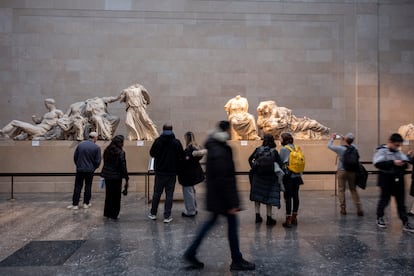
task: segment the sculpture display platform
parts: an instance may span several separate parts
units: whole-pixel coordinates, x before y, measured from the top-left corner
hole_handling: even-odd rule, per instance
[[[0,142],[0,173],[66,173],[75,172],[75,166],[73,162],[73,153],[78,143],[77,141],[40,141],[36,147],[32,145],[37,141],[17,141],[9,140]],[[335,154],[327,149],[327,140],[307,141],[299,141],[295,143],[300,146],[306,157],[306,166],[305,171],[320,171],[324,172],[335,171]],[[28,177],[15,179],[15,192],[72,192],[74,177]],[[125,141],[124,148],[126,154],[129,172],[146,172],[148,168],[149,156],[149,151],[152,141]],[[261,145],[262,141],[232,141],[228,142],[233,149],[236,171],[241,172],[249,172],[248,158],[255,148]],[[334,190],[335,175],[315,174],[317,175],[304,175],[305,184],[302,189],[315,190]],[[130,178],[131,190],[144,191],[144,183],[145,179],[142,175]],[[240,189],[246,191],[250,189],[247,175],[241,175],[237,177]],[[10,178],[0,178],[0,192],[10,192]],[[110,141],[98,141],[97,143],[103,151]],[[99,191],[97,182],[99,178],[95,177],[94,191]],[[98,168],[96,172],[100,172],[102,168]]]

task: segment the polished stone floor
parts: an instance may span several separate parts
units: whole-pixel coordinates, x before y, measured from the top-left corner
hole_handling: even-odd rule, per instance
[[[414,234],[403,233],[394,202],[387,210],[388,229],[378,229],[375,223],[375,209],[378,191],[375,186],[360,192],[366,215],[362,218],[356,216],[355,208],[351,205],[346,216],[339,215],[337,200],[331,191],[302,191],[299,224],[297,228],[287,230],[282,227],[283,208],[274,212],[278,222],[275,227],[268,227],[264,224],[255,224],[253,203],[249,202],[247,193],[242,194],[245,210],[240,213],[240,245],[245,258],[256,263],[257,269],[253,272],[229,272],[229,265],[231,261],[225,231],[226,227],[223,218],[204,241],[198,255],[205,264],[204,270],[188,270],[182,259],[182,254],[193,238],[197,228],[209,214],[201,210],[196,218],[181,218],[183,202],[174,202],[173,211],[174,220],[169,224],[163,224],[161,216],[154,222],[145,217],[150,208],[145,203],[144,194],[130,194],[123,198],[120,220],[116,221],[107,220],[102,217],[104,194],[93,194],[92,209],[74,211],[65,209],[70,202],[71,195],[62,193],[40,194],[18,194],[16,201],[8,201],[8,194],[0,194],[0,275],[227,275],[414,275]],[[407,198],[407,204],[411,204],[414,198]],[[204,196],[200,194],[200,206]]]

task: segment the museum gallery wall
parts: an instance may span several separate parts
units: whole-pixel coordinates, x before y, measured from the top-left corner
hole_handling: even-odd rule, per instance
[[[110,116],[100,129],[102,137],[110,137],[112,128],[131,139],[151,139],[165,122],[171,122],[179,139],[188,130],[193,130],[202,141],[217,120],[229,117],[224,107],[230,99],[239,96],[248,99],[250,121],[258,123],[258,106],[264,102],[273,101],[277,107],[286,107],[296,118],[307,118],[335,132],[344,133],[350,131],[356,133],[359,146],[365,159],[369,160],[376,143],[384,142],[388,134],[414,122],[414,111],[411,105],[414,93],[414,27],[413,23],[414,5],[406,1],[316,1],[296,2],[262,1],[172,1],[162,5],[154,1],[75,1],[49,2],[33,0],[29,1],[0,1],[0,46],[1,50],[0,85],[2,100],[0,104],[0,128],[14,120],[33,123],[32,114],[45,115],[45,99],[53,99],[55,108],[65,114],[72,108],[77,109],[89,99],[94,104],[104,104]],[[136,83],[142,85],[151,100],[144,110],[148,116],[147,132],[152,133],[149,137],[134,136],[133,112],[128,112],[129,102],[120,100],[112,101]],[[76,125],[76,121],[67,120],[66,125]]]

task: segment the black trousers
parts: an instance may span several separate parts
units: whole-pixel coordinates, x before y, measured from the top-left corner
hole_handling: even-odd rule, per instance
[[[117,219],[120,211],[121,201],[122,179],[110,180],[112,179],[105,179],[105,195],[104,216],[113,219]]]
[[[154,182],[154,191],[152,201],[151,214],[156,215],[161,196],[165,188],[165,195],[164,214],[164,218],[168,218],[171,216],[171,212],[173,201],[173,195],[175,187],[176,177],[175,175],[156,175]]]
[[[397,179],[399,180],[392,183],[387,183],[381,186],[381,192],[377,207],[377,217],[384,217],[384,210],[388,205],[392,196],[394,196],[397,204],[397,208],[399,217],[404,225],[408,220],[405,204],[405,188],[404,181],[402,177]]]
[[[72,204],[76,207],[79,203],[81,191],[83,186],[83,182],[85,182],[84,197],[83,203],[85,204],[89,204],[90,203],[91,195],[91,190],[94,172],[76,172],[75,183],[74,191],[73,195]]]
[[[299,200],[299,186],[303,183],[301,177],[291,178],[290,175],[285,175],[284,179],[284,183],[285,189],[284,196],[286,208],[286,215],[290,215],[293,213],[291,212],[297,213],[298,211],[300,201]],[[293,211],[292,208],[292,204],[293,206]]]

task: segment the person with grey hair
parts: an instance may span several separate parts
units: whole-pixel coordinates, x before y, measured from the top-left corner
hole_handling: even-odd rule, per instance
[[[347,214],[346,207],[346,201],[345,192],[347,183],[353,200],[356,207],[358,216],[363,216],[364,214],[361,203],[359,195],[357,191],[356,184],[356,171],[352,169],[347,168],[344,164],[344,155],[346,154],[347,150],[356,151],[356,155],[359,159],[359,155],[355,144],[353,143],[355,138],[354,134],[348,132],[345,136],[341,136],[341,145],[338,146],[334,145],[334,141],[338,135],[335,132],[331,137],[328,143],[327,147],[336,153],[338,158],[337,167],[338,191],[339,200],[340,206],[340,212],[343,216]],[[355,161],[359,162],[358,160]]]
[[[85,181],[83,208],[87,209],[91,207],[90,198],[91,200],[91,189],[93,180],[94,172],[99,166],[101,161],[101,149],[96,143],[98,136],[97,132],[89,132],[89,139],[79,143],[74,153],[74,162],[76,166],[76,170],[75,185],[72,200],[72,204],[66,207],[69,209],[75,210],[79,209],[78,205],[83,184]]]

